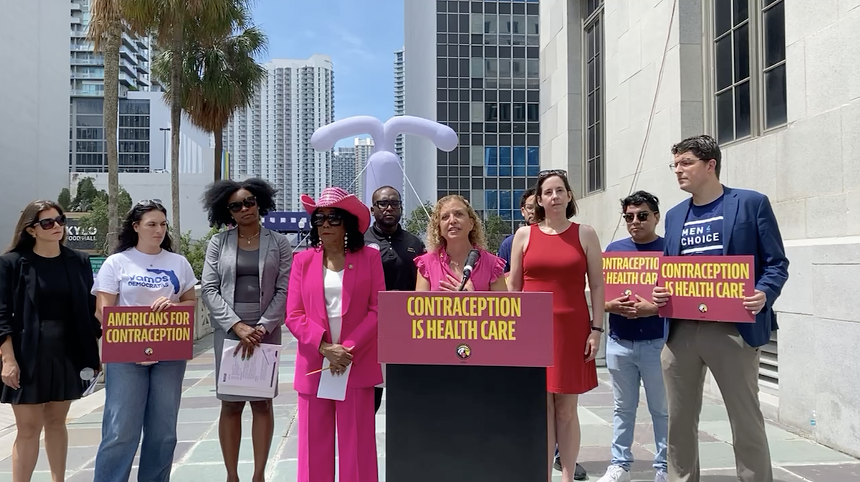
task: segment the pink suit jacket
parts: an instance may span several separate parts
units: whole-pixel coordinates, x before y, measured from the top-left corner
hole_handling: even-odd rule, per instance
[[[341,345],[354,348],[348,388],[371,388],[383,381],[377,351],[378,293],[385,290],[384,274],[379,251],[366,247],[358,252],[346,254],[343,280]],[[305,375],[323,367],[324,358],[319,351],[321,340],[332,343],[324,294],[323,271],[323,254],[321,249],[309,249],[295,255],[291,271],[286,310],[286,325],[298,342],[294,382],[294,389],[302,394],[316,395],[321,374]]]

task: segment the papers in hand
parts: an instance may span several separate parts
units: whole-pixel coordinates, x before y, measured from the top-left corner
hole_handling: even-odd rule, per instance
[[[339,375],[335,375],[331,369],[322,370],[317,396],[319,398],[340,401],[345,400],[348,379],[353,365],[354,364],[350,363],[343,374]]]
[[[243,360],[240,353],[234,356],[238,341],[229,339],[224,341],[218,377],[217,394],[264,398],[274,398],[278,380],[280,345],[262,344],[256,347],[251,357]]]

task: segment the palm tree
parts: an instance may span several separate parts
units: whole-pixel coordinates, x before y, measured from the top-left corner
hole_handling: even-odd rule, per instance
[[[104,93],[103,106],[104,132],[107,149],[108,179],[108,229],[107,238],[108,252],[112,253],[116,246],[119,225],[118,202],[118,168],[117,135],[119,79],[119,52],[123,27],[121,13],[121,0],[94,0],[91,7],[91,16],[88,37],[94,44],[94,50],[103,52],[104,62]]]
[[[223,150],[223,131],[234,112],[239,108],[250,105],[253,97],[266,75],[265,70],[255,59],[266,50],[267,36],[258,28],[253,26],[246,10],[238,9],[233,32],[212,42],[197,35],[197,25],[187,31],[188,37],[182,61],[181,91],[182,105],[192,123],[203,130],[213,133],[215,138],[214,169],[214,180],[221,180],[221,162]],[[163,83],[169,96],[173,95],[172,85],[168,79],[175,52],[166,49],[153,63],[153,71],[158,78],[167,80]]]
[[[181,91],[183,65],[182,61],[187,40],[186,27],[190,26],[201,35],[207,34],[212,38],[220,38],[231,31],[236,10],[250,6],[250,0],[122,0],[122,17],[136,34],[154,34],[160,49],[171,50],[174,54],[171,58],[169,82],[173,88],[168,97],[171,108],[171,183],[173,230],[174,239],[178,241],[181,237],[180,220],[179,170],[180,133],[182,106]]]

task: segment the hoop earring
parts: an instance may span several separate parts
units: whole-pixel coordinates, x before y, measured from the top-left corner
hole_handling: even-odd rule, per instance
[[[344,236],[344,253],[347,253],[348,249],[348,233],[345,233]]]

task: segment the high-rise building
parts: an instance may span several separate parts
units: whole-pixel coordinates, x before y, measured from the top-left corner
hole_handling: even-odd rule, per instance
[[[70,172],[102,172],[107,170],[106,148],[103,129],[104,63],[103,55],[95,51],[92,43],[86,39],[90,21],[92,0],[71,0],[70,39]],[[148,119],[148,105],[144,107],[145,101],[126,101],[129,92],[160,90],[160,86],[151,82],[150,67],[151,61],[154,56],[151,38],[122,33],[119,56],[119,87],[120,105],[118,159],[119,170],[123,172],[148,172],[151,168],[149,164],[149,125],[140,124],[138,117],[143,116]]]
[[[92,0],[71,0],[70,49],[70,87],[72,96],[102,97],[104,92],[104,62],[103,55],[94,51],[93,44],[86,39],[91,15],[90,11]],[[121,36],[119,71],[120,96],[124,96],[129,91],[146,91],[151,89],[150,72],[150,64],[153,57],[153,43],[150,37],[139,37],[123,32]]]
[[[372,153],[374,146],[374,142],[372,138],[355,138],[354,141],[355,172],[358,179],[356,183],[355,194],[359,196],[360,199],[364,199],[365,182],[366,178],[366,172],[363,172],[368,160]]]
[[[315,130],[334,121],[334,74],[331,59],[328,55],[315,55],[307,59],[275,59],[264,64],[267,74],[250,106],[237,111],[224,131],[224,149],[230,154],[230,177],[236,179],[259,176],[271,182],[280,190],[278,198],[279,210],[301,210],[300,194],[316,196],[330,183],[333,151],[319,152],[314,150],[309,141]]]
[[[395,52],[394,73],[394,116],[405,115],[405,81],[404,58],[404,50],[401,49]],[[405,162],[404,155],[404,137],[401,133],[395,141],[395,152],[401,160]]]
[[[537,0],[473,1],[405,2],[405,42],[406,114],[429,118],[451,126],[459,136],[459,146],[450,153],[439,151],[427,140],[411,137],[406,146],[406,173],[418,192],[419,200],[409,192],[406,197],[408,210],[423,201],[433,201],[446,194],[459,194],[469,199],[474,208],[485,216],[496,215],[511,223],[512,232],[522,219],[519,208],[519,198],[527,186],[535,185],[539,169],[540,128],[539,123],[539,4]]]
[[[351,193],[358,195],[356,178],[355,147],[338,147],[335,151],[334,158],[332,164],[332,175],[331,186],[341,187]]]

